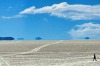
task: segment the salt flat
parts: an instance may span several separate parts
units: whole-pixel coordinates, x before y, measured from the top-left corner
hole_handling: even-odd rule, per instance
[[[100,64],[100,41],[98,40],[72,40],[74,41],[70,40],[50,40],[52,41],[47,40],[43,40],[41,41],[0,41],[0,66],[99,66]],[[93,54],[95,53],[97,57],[97,61],[93,61]]]

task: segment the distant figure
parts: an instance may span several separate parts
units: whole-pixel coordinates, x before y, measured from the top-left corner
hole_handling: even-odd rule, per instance
[[[96,56],[94,53],[93,62],[94,60],[97,61]]]

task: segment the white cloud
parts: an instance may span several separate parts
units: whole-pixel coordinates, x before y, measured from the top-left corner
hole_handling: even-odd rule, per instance
[[[25,10],[20,12],[19,14],[41,14],[45,13],[55,16],[64,18],[68,19],[77,20],[100,20],[100,5],[88,5],[76,4],[72,5],[65,3],[67,2],[63,2],[59,4],[55,4],[51,6],[46,6],[41,8],[37,8],[34,6],[31,7],[26,9]]]
[[[100,39],[100,24],[94,24],[90,22],[91,23],[85,23],[81,25],[77,25],[72,29],[68,32],[73,39],[84,39],[86,37],[90,37],[90,39]]]
[[[13,16],[8,16],[10,17],[5,16],[1,16],[2,19],[9,19],[16,18],[20,18],[24,16],[25,15],[15,15]]]
[[[47,18],[43,18],[44,23],[45,22],[48,22],[48,19]]]
[[[21,16],[22,18],[22,15],[29,14],[44,14],[44,13],[52,15],[50,16],[55,16],[67,19],[78,20],[100,20],[100,5],[90,5],[76,4],[71,5],[65,2],[63,2],[58,4],[54,4],[51,6],[45,6],[41,8],[37,8],[34,6],[33,6],[22,11],[17,15],[11,16],[8,17],[4,16],[2,17],[6,19],[7,18],[7,19],[12,18],[19,18]]]
[[[13,8],[12,6],[9,6],[8,9],[9,10]]]

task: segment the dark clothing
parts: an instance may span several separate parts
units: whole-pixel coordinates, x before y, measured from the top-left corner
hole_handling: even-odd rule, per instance
[[[97,61],[96,59],[96,55],[94,54],[93,62],[94,60]]]

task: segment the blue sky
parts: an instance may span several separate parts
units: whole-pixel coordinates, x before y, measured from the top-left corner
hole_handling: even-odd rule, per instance
[[[39,36],[43,38],[43,40],[78,40],[82,39],[82,40],[86,37],[91,37],[89,38],[95,40],[100,39],[100,19],[100,0],[0,0],[0,36],[3,37],[7,36],[11,36],[17,39],[18,38],[23,38],[26,40],[34,40],[34,38]]]

